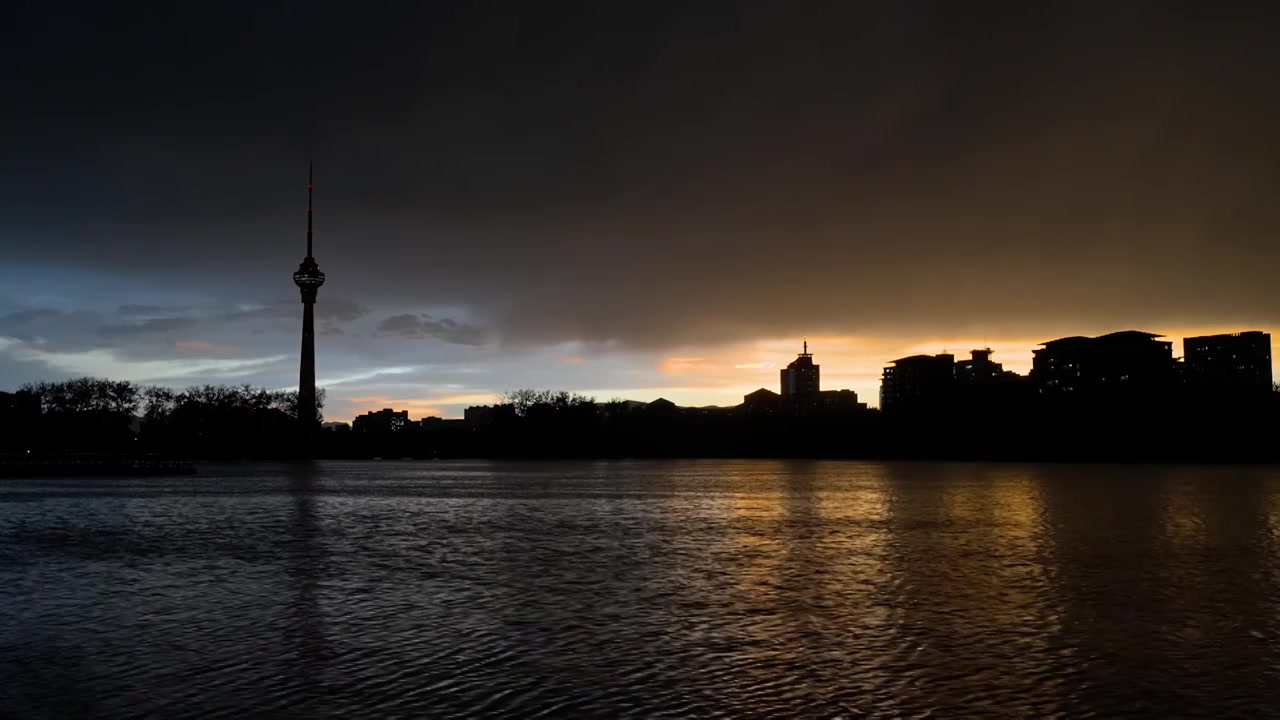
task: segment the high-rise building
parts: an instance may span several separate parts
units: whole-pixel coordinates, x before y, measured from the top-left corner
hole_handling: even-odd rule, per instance
[[[807,352],[807,339],[803,346],[803,352],[785,368],[780,371],[781,388],[780,393],[785,400],[798,396],[816,396],[820,389],[819,366],[813,362],[813,355]]]
[[[314,307],[318,290],[325,280],[325,275],[320,270],[313,256],[313,212],[312,208],[313,176],[309,166],[307,222],[307,252],[297,271],[293,275],[294,284],[299,288],[304,309],[299,381],[298,416],[300,426],[307,432],[318,428],[318,419],[316,409],[314,321]]]
[[[1272,383],[1271,334],[1258,331],[1184,338],[1183,376],[1187,384],[1252,387],[1271,389]]]
[[[1175,380],[1176,366],[1173,359],[1171,342],[1157,339],[1160,335],[1139,331],[1120,331],[1096,337],[1073,336],[1041,343],[1042,347],[1033,351],[1032,381],[1040,393],[1072,392],[1171,385]]]
[[[883,370],[880,398],[880,408],[885,411],[937,402],[946,397],[955,384],[956,375],[954,354],[945,353],[937,355],[915,355],[896,360]]]
[[[821,391],[818,395],[816,406],[817,410],[826,414],[858,412],[867,410],[866,403],[859,402],[857,393],[849,389]]]

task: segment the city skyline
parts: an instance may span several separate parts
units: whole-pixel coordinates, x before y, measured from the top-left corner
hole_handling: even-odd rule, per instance
[[[796,358],[796,340],[784,338],[694,354],[655,355],[651,359],[651,384],[593,387],[569,380],[553,388],[581,392],[602,402],[614,398],[648,401],[663,397],[681,406],[736,406],[745,394],[763,387],[776,392],[779,371]],[[985,345],[994,349],[993,360],[1024,377],[1031,369],[1033,350],[1045,341],[1076,334],[1104,334],[1117,328],[1105,328],[1100,331],[1008,340],[974,337],[944,341],[904,342],[899,340],[809,337],[810,351],[822,365],[824,389],[851,388],[869,407],[878,407],[883,368],[897,358],[920,354],[954,353],[958,359]],[[501,393],[523,387],[551,386],[547,375],[526,375],[527,382],[490,377],[494,382],[421,397],[413,395],[417,374],[440,372],[439,368],[392,367],[383,380],[377,378],[351,379],[326,373],[325,336],[320,337],[318,386],[326,389],[325,421],[351,422],[358,415],[387,408],[408,410],[410,419],[416,420],[431,416],[460,419],[466,406],[492,404]],[[293,333],[289,341],[293,353],[279,357],[268,369],[255,369],[253,374],[228,376],[219,374],[189,382],[156,382],[178,388],[204,383],[249,383],[281,389],[297,388],[288,380],[297,377],[296,305],[291,304]],[[596,359],[543,353],[540,361],[556,370],[566,367],[574,371],[594,363],[611,364],[617,360],[606,350]],[[1217,327],[1204,332],[1166,333],[1175,357],[1181,357],[1184,337],[1231,333],[1256,329],[1271,333],[1267,328]],[[118,371],[110,377],[150,383],[147,377]],[[87,374],[73,370],[61,375],[50,375],[41,379],[57,379]],[[261,382],[262,376],[286,378],[279,383]],[[12,390],[30,378],[22,378],[3,389]],[[631,376],[634,370],[624,366],[618,375]],[[1273,362],[1273,376],[1280,377]],[[463,362],[456,370],[470,367]]]
[[[1268,195],[1280,150],[1268,125],[1280,95],[1267,70],[1278,49],[1247,11],[1226,7],[1192,11],[1159,3],[1070,7],[831,7],[800,14],[783,5],[648,5],[642,13],[592,6],[566,10],[437,6],[352,14],[335,5],[261,7],[233,5],[159,10],[104,35],[112,10],[92,7],[72,16],[29,4],[16,14],[11,103],[23,111],[0,118],[10,144],[0,198],[0,387],[87,374],[171,385],[235,382],[287,389],[297,383],[297,296],[281,284],[281,269],[297,265],[297,169],[314,157],[324,171],[324,210],[316,235],[332,277],[315,309],[319,385],[328,388],[325,416],[340,420],[390,405],[447,418],[514,387],[556,387],[609,397],[667,398],[684,405],[734,405],[745,391],[772,387],[805,335],[822,358],[824,386],[850,388],[874,406],[882,366],[896,357],[991,346],[1004,367],[1025,374],[1037,342],[1135,328],[1181,337],[1280,326],[1280,293],[1273,292],[1280,213]]]

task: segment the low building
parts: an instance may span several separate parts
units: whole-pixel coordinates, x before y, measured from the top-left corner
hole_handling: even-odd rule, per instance
[[[353,424],[353,431],[366,433],[379,434],[404,431],[410,427],[411,423],[408,417],[408,411],[398,411],[388,408],[378,411],[371,411],[354,419]]]
[[[673,402],[667,399],[660,397],[646,404],[643,409],[646,412],[667,415],[671,415],[677,413],[680,408]]]
[[[746,413],[754,415],[768,415],[780,413],[782,405],[782,396],[765,388],[761,388],[743,396],[742,410]]]
[[[487,405],[467,407],[464,411],[464,421],[473,426],[480,426],[513,420],[516,416],[516,410],[514,404],[496,404],[492,406]]]
[[[421,419],[416,425],[425,436],[432,433],[440,433],[465,430],[474,427],[464,419],[443,419],[437,416],[429,416]]]
[[[867,409],[866,403],[859,402],[857,392],[847,389],[820,391],[817,397],[817,410],[824,413],[846,413],[863,411]]]

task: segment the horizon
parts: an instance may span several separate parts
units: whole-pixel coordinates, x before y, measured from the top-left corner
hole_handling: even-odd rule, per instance
[[[788,350],[791,339],[774,339],[711,352],[664,355],[656,359],[650,377],[674,382],[629,388],[595,388],[567,385],[544,388],[576,392],[602,402],[619,399],[648,403],[663,397],[682,407],[739,406],[744,395],[762,388],[777,391],[779,371],[799,354]],[[856,391],[859,401],[877,409],[882,369],[895,359],[918,354],[936,355],[947,351],[959,359],[969,356],[970,351],[987,347],[993,351],[992,360],[1025,377],[1031,369],[1033,348],[1054,338],[1032,341],[1025,339],[958,338],[920,342],[863,340],[809,335],[810,352],[822,370],[822,389]],[[386,395],[340,395],[342,384],[337,382],[336,391],[325,384],[323,371],[316,385],[326,391],[324,422],[351,422],[360,415],[385,409],[408,410],[411,421],[431,417],[461,420],[465,407],[495,404],[501,393],[529,386],[513,384],[466,391],[429,398]],[[1159,336],[1173,343],[1173,358],[1181,358],[1184,338],[1257,330],[1271,335],[1269,328],[1195,328]],[[110,377],[181,389],[198,383],[150,381],[146,379]],[[574,367],[592,362],[588,357],[569,356]],[[295,358],[278,360],[292,372],[296,372]],[[297,383],[269,387],[273,390],[296,391]],[[699,387],[677,384],[680,378],[692,379]],[[1068,337],[1075,334],[1100,335],[1112,331],[1062,334],[1056,337]],[[556,364],[566,364],[566,356],[544,360]],[[323,370],[324,356],[322,339],[317,354]],[[1280,367],[1273,359],[1273,377],[1280,377]],[[76,377],[86,373],[70,373],[57,379]],[[233,378],[217,384],[242,384]],[[895,347],[899,353],[884,354]],[[879,357],[889,357],[877,365]]]
[[[682,407],[731,407],[740,404],[744,395],[761,388],[777,391],[779,369],[785,367],[799,352],[788,355],[785,347],[791,340],[780,339],[750,344],[748,355],[753,359],[731,365],[735,352],[722,353],[721,357],[674,354],[659,360],[659,373],[674,378],[693,376],[705,380],[720,371],[730,380],[742,374],[759,379],[759,384],[738,382],[730,385],[693,389],[675,385],[600,390],[570,386],[550,387],[546,389],[577,392],[603,402],[616,398],[647,403],[662,397]],[[910,355],[952,353],[958,360],[985,346],[993,350],[992,360],[1025,377],[1032,366],[1032,350],[1040,344],[1057,338],[1047,338],[1030,345],[1023,345],[1024,339],[1010,340],[979,339],[974,345],[971,338],[890,345],[903,351],[876,367],[868,349],[860,352],[856,349],[870,342],[847,338],[809,337],[810,351],[822,371],[822,389],[827,390],[851,389],[856,392],[860,401],[873,408],[878,408],[881,372],[890,362]],[[444,403],[440,401],[384,397],[358,404],[361,409],[347,418],[329,415],[327,399],[325,419],[350,423],[358,415],[383,409],[408,410],[411,421],[434,416],[443,419],[461,419],[464,407],[497,403],[500,393],[524,386],[498,388],[484,402],[482,393],[471,394],[466,402]],[[1270,329],[1250,327],[1233,329],[1217,328],[1188,329],[1185,334],[1164,334],[1159,337],[1173,342],[1174,358],[1181,358],[1184,338],[1257,330],[1272,335]],[[854,360],[852,372],[829,363],[819,348],[833,343],[843,350],[829,353],[834,357]],[[1273,360],[1273,377],[1280,377],[1280,365]],[[1010,360],[1020,347],[1025,347],[1025,352]],[[392,404],[377,405],[381,399]]]

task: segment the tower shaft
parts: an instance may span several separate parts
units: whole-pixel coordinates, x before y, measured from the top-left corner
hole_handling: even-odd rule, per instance
[[[314,303],[304,303],[304,310],[299,379],[298,414],[299,424],[305,429],[309,429],[315,424],[316,412],[315,359],[314,324]]]

